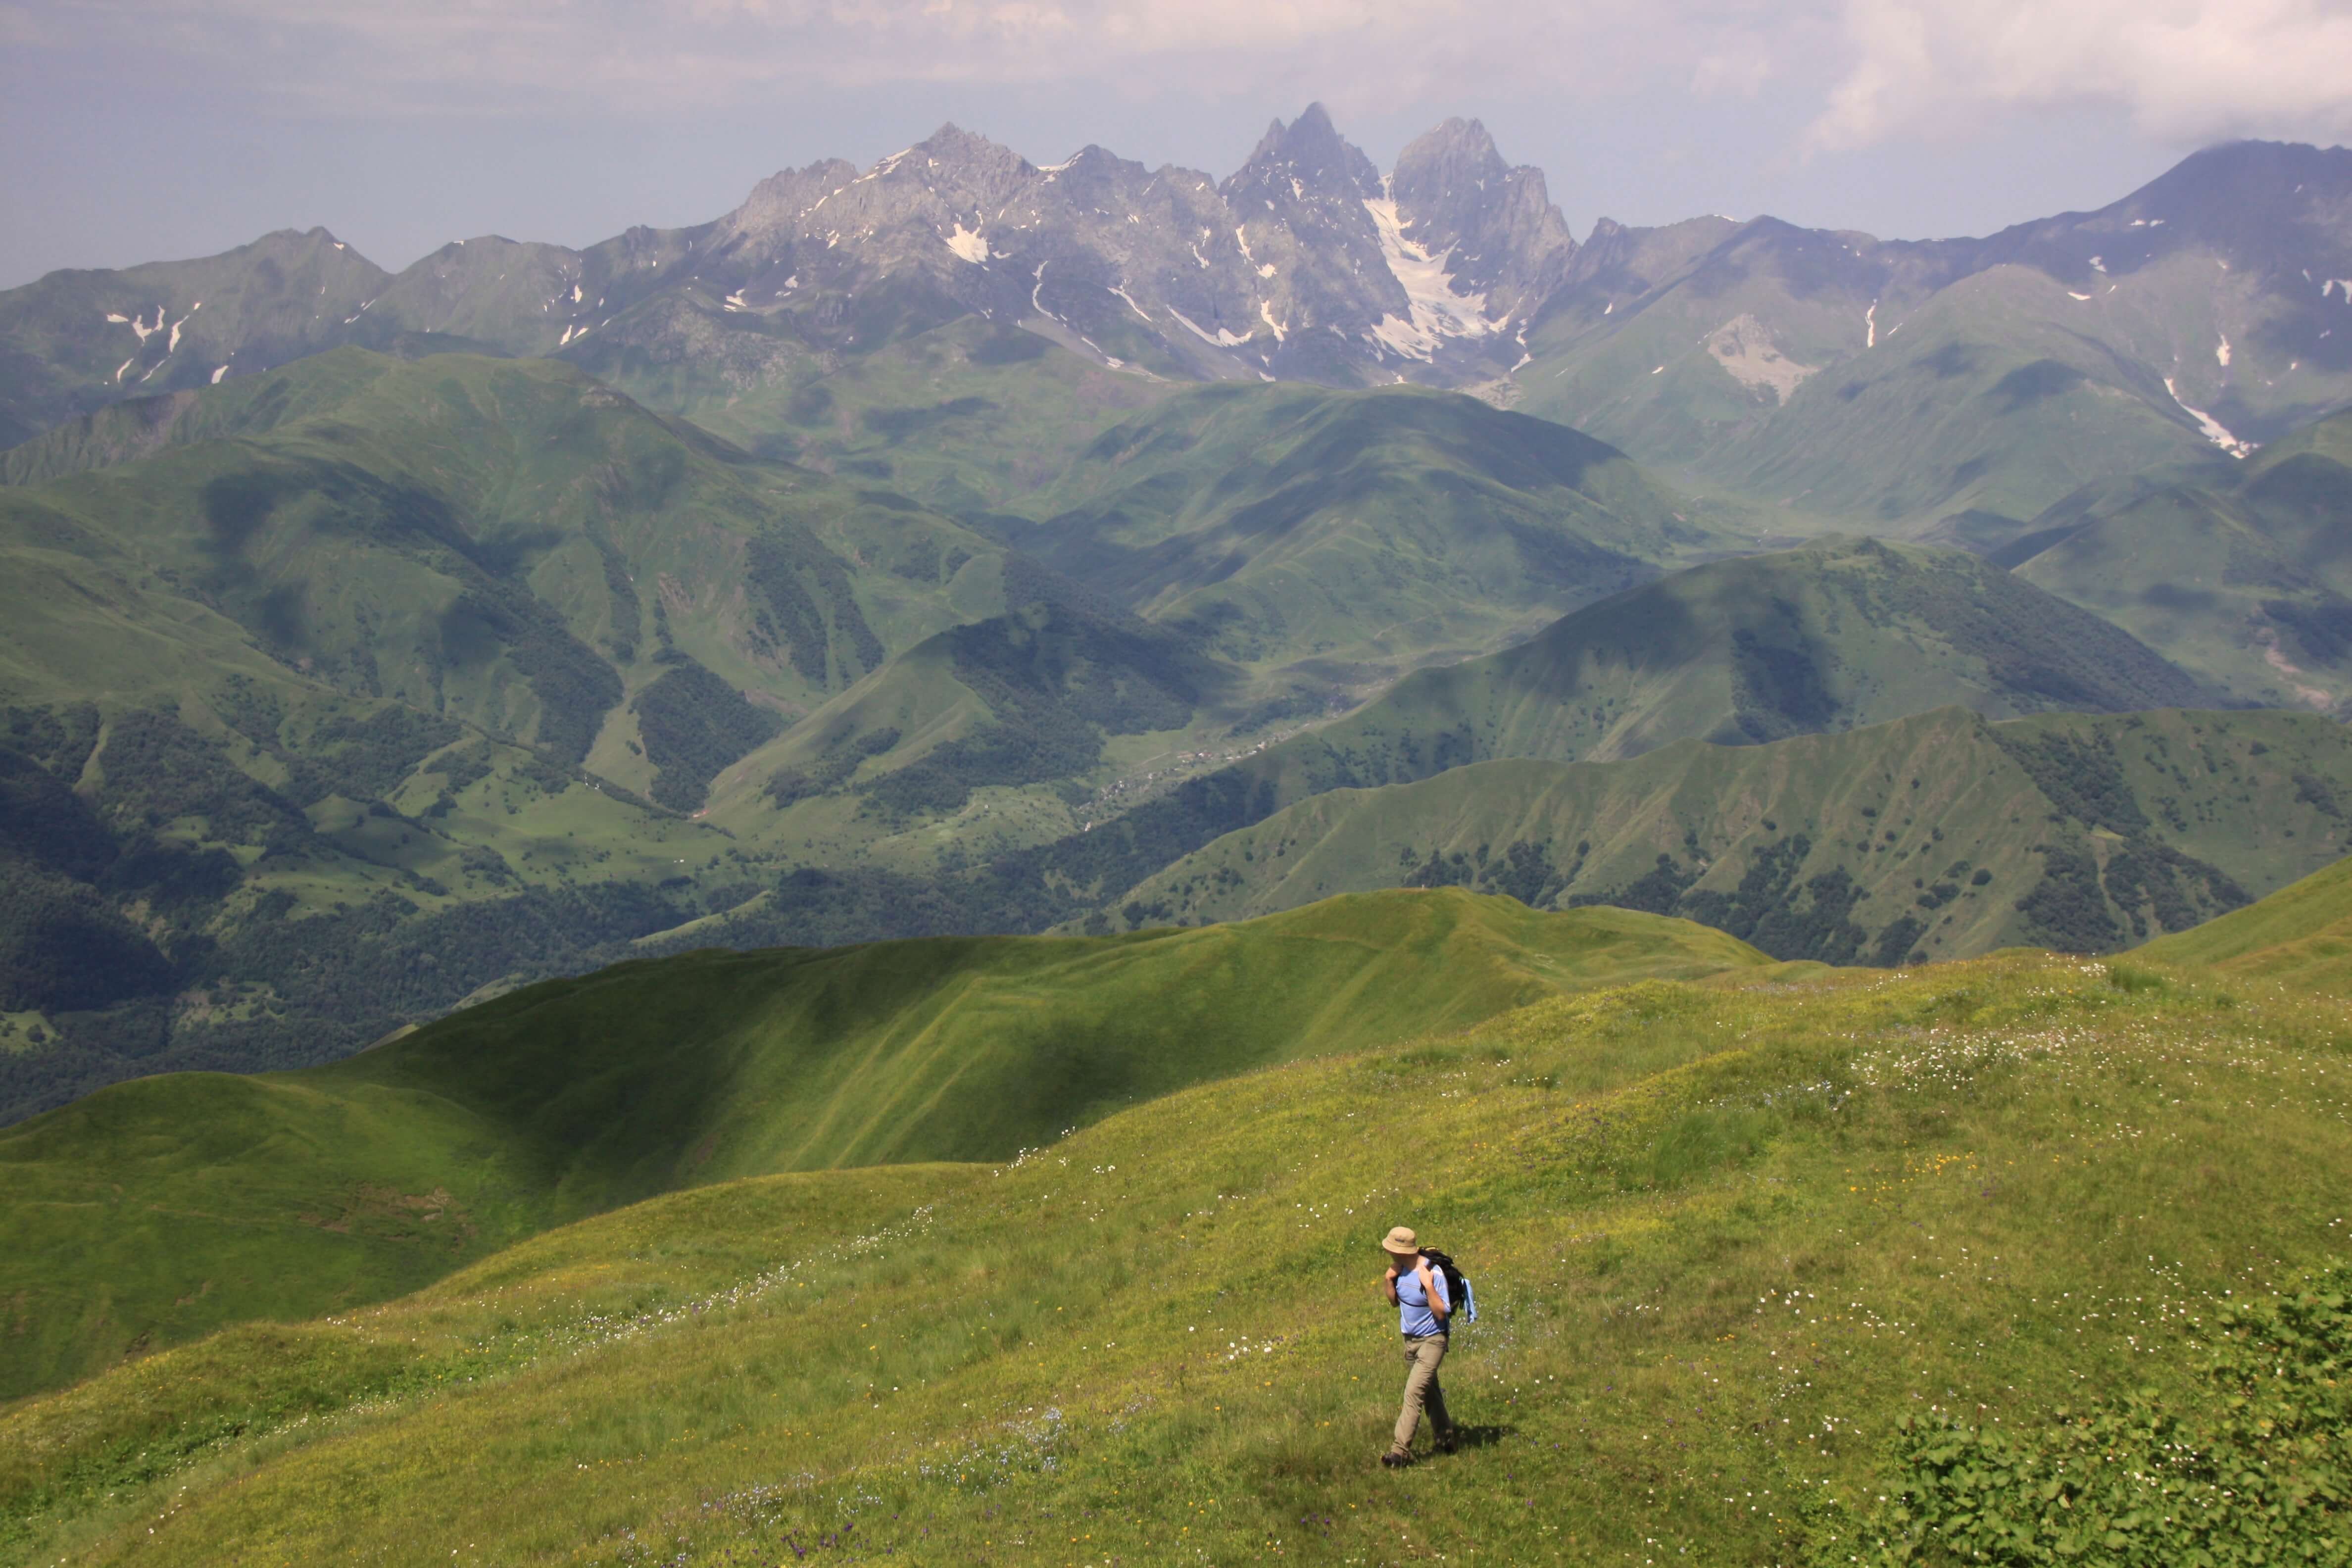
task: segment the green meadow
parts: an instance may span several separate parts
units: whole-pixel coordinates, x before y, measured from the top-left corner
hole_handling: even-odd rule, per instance
[[[1711,929],[1608,909],[1540,915],[1512,900],[1395,891],[1328,902],[1244,924],[1081,939],[929,939],[839,948],[694,952],[527,987],[330,1066],[277,1074],[167,1073],[118,1084],[0,1133],[10,1200],[0,1215],[0,1300],[12,1301],[15,1334],[0,1342],[0,1394],[24,1394],[247,1318],[301,1318],[403,1293],[544,1228],[682,1187],[782,1171],[1007,1158],[1119,1109],[1200,1082],[1305,1056],[1359,1050],[1466,1026],[1575,986],[1704,974],[1766,962],[1754,949]]]
[[[1473,1018],[1215,1076],[983,1158],[732,1175],[533,1235],[399,1299],[299,1321],[251,1321],[0,1409],[5,1552],[18,1563],[2340,1563],[2346,1551],[2347,1214],[2336,1173],[2352,1157],[2352,1014],[2336,988],[2271,979],[2242,961],[2342,918],[2344,878],[2326,873],[2230,919],[2261,926],[2221,971],[2165,949],[2099,962],[2023,951],[1893,972],[1727,960],[1685,979],[1608,974]],[[1455,1253],[1476,1283],[1481,1321],[1460,1328],[1444,1374],[1465,1444],[1396,1474],[1377,1467],[1400,1381],[1393,1312],[1377,1299],[1378,1237],[1401,1222]],[[456,1046],[465,1014],[405,1091],[489,1070]],[[553,1051],[532,1067],[552,1101],[599,1069]],[[1465,912],[1504,902],[1454,891],[1417,896]]]

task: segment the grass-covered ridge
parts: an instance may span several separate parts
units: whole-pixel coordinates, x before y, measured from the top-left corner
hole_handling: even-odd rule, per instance
[[[2144,951],[2148,957],[2173,963],[2209,965],[2231,974],[2272,980],[2305,990],[2341,989],[2352,974],[2352,860],[2339,860],[2244,909],[2147,944]]]
[[[2215,1353],[2284,1343],[2271,1303],[2346,1254],[2334,1194],[2308,1178],[2350,1156],[2343,1003],[2189,971],[2018,954],[1895,973],[1762,971],[1566,996],[1417,1043],[1279,1066],[1141,1105],[1009,1163],[758,1177],[661,1198],[540,1237],[406,1300],[303,1326],[236,1329],[0,1415],[0,1480],[18,1561],[334,1560],[741,1563],[814,1553],[1000,1563],[1202,1561],[1835,1562],[1954,1503],[1935,1454],[1975,1443],[2036,1451],[2059,1420],[2121,1415],[2125,1391],[2187,1434],[2219,1432],[2233,1394],[2301,1405],[2303,1430],[2225,1451],[2269,1467],[2267,1523],[2208,1487],[2194,1498],[2208,1546],[2259,1526],[2305,1546],[2341,1539],[2341,1413],[2238,1359],[2234,1387],[2206,1375]],[[1397,1392],[1393,1315],[1374,1296],[1375,1240],[1403,1220],[1466,1260],[1483,1308],[1445,1367],[1466,1450],[1391,1477],[1374,1466]],[[1976,1476],[1979,1501],[2027,1516],[2101,1508],[2093,1551],[2126,1562],[2184,1562],[2174,1520],[2119,1510],[2099,1487],[2034,1474],[2031,1496]],[[2347,1323],[2323,1295],[2296,1318],[2314,1355],[2342,1354]],[[1982,1429],[1938,1447],[1901,1429],[1914,1420]]]
[[[0,1393],[22,1393],[247,1317],[290,1318],[399,1293],[542,1228],[677,1188],[780,1171],[911,1162],[1006,1158],[1120,1108],[1212,1078],[1465,1026],[1565,989],[1760,964],[1753,948],[1702,927],[1612,910],[1540,914],[1513,901],[1452,892],[1349,898],[1245,924],[1098,939],[932,939],[837,949],[697,952],[530,987],[323,1068],[254,1077],[168,1074],[116,1085],[0,1135],[11,1200],[0,1215],[0,1299],[13,1299],[18,1331],[0,1350]]]
[[[1235,919],[1380,886],[1466,886],[1559,909],[1591,901],[1677,914],[1727,930],[1781,958],[1894,963],[2033,943],[2097,952],[2193,926],[2331,862],[2351,847],[2331,780],[2352,777],[2352,733],[2313,714],[2173,710],[2127,715],[2050,714],[1998,722],[1953,708],[1850,731],[1733,748],[1685,740],[1625,762],[1567,763],[1517,760],[1478,763],[1411,784],[1318,794],[1183,858],[1143,882],[1123,906],[1139,922]]]

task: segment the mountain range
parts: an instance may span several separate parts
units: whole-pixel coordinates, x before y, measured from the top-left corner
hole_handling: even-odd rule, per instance
[[[1574,426],[1692,481],[1780,510],[1792,531],[1829,524],[1916,532],[1975,514],[2024,521],[2083,484],[2160,464],[2247,452],[2352,396],[2352,153],[2249,142],[2209,150],[2107,207],[2024,223],[1983,239],[1907,241],[1713,216],[1646,230],[1600,219],[1579,245],[1536,169],[1510,166],[1476,121],[1450,120],[1410,143],[1383,174],[1313,105],[1223,180],[1171,166],[1151,171],[1095,146],[1045,167],[953,125],[862,171],[836,159],[776,174],[723,217],[681,230],[638,228],[583,250],[478,236],[388,275],[321,230],[280,233],[207,260],[53,275],[0,296],[0,445],[128,395],[199,386],[346,342],[411,354],[445,347],[570,360],[656,408],[708,420],[737,440],[794,441],[793,392],[927,331],[970,319],[1028,330],[1128,380],[1276,379],[1348,386],[1404,381],[1465,390]]]
[[[1336,1561],[2272,1562],[2344,1538],[2349,1275],[2322,1173],[2344,1166],[2345,939],[2352,904],[2352,153],[2247,142],[2208,150],[2120,203],[1977,238],[1901,242],[1718,217],[1572,238],[1542,179],[1454,120],[1379,170],[1313,107],[1222,181],[1087,151],[1047,167],[952,127],[864,171],[833,161],[776,174],[723,218],[578,249],[474,237],[388,275],[320,230],[201,261],[53,276],[0,299],[0,1563],[420,1561]],[[1482,1311],[1446,1364],[1462,1443],[1402,1475],[1380,1466],[1370,1243],[1401,1219],[1474,1266]]]
[[[1723,218],[1571,237],[1538,171],[1510,166],[1475,121],[1436,127],[1381,173],[1313,107],[1223,181],[1087,151],[1043,168],[954,127],[861,172],[836,161],[776,174],[724,218],[575,250],[478,237],[387,275],[321,230],[197,262],[54,276],[0,297],[0,407],[24,439],[1,452],[0,868],[0,1110],[17,1115],[142,1070],[310,1064],[532,980],[665,951],[1220,920],[1341,889],[1443,883],[1713,916],[1783,958],[1939,957],[2027,939],[2102,948],[2258,897],[2318,863],[2347,773],[2318,727],[2246,740],[2249,773],[2112,788],[2113,727],[2025,744],[2005,723],[2099,714],[2174,733],[2180,710],[2267,706],[2337,715],[2352,686],[2352,590],[2334,543],[2351,489],[2334,315],[2352,307],[2346,153],[2247,143],[2205,152],[2124,202],[1972,240],[1899,242]],[[2053,831],[2013,835],[1957,797],[1943,810],[2000,888],[1933,921],[1878,848],[1836,781],[1912,770],[1928,715],[1957,756]],[[1808,827],[1796,839],[1683,804],[1702,777]],[[2175,825],[2258,798],[2276,835],[2241,843]],[[1301,879],[1286,845],[1332,845]]]

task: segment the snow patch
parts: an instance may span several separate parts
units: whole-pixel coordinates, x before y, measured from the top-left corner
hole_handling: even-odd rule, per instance
[[[106,312],[104,318],[108,323],[129,324],[130,319],[119,313],[113,312]],[[2323,295],[2326,292],[2323,289]]]
[[[2093,256],[2089,261],[2089,265],[2095,269],[2104,274],[2106,270],[2104,265],[2103,257],[2099,256]]]
[[[2352,304],[2352,279],[2326,279],[2322,285],[2323,300],[2326,299],[2331,289],[2341,290],[2347,304]],[[120,320],[120,317],[110,317],[109,320]]]
[[[2231,363],[2231,346],[2226,334],[2220,335],[2215,353],[2218,364],[2227,368]]]
[[[1171,317],[1202,341],[1219,348],[1231,348],[1243,345],[1249,341],[1247,337],[1234,334],[1228,330],[1220,328],[1213,335],[1171,305],[1169,310]]]
[[[1604,308],[1603,315],[1607,316],[1613,313],[1614,303],[1612,300]]]
[[[188,318],[184,316],[172,324],[167,343],[167,356],[171,353],[175,353],[182,331]],[[162,314],[159,310],[159,321]]]
[[[952,234],[945,237],[944,242],[950,250],[963,260],[976,265],[985,263],[990,254],[989,246],[982,234],[977,231],[967,231],[959,219]]]
[[[126,359],[114,374],[112,379],[116,384],[120,384],[123,375],[135,361],[136,355],[130,359]]]
[[[1245,261],[1255,265],[1255,258],[1247,243],[1244,227],[1237,227],[1234,232],[1237,244]]]
[[[2093,295],[2067,290],[2068,297],[2078,301],[2088,301],[2094,299]]]
[[[215,369],[210,378],[210,384],[218,384],[227,374],[229,366],[225,364]]]
[[[1286,327],[1274,317],[1269,302],[1261,301],[1260,310],[1261,317],[1274,332],[1278,343],[1286,338]]]
[[[1211,264],[1208,259],[1202,253],[1198,243],[1193,243],[1191,247],[1192,254],[1200,267],[1204,269],[1210,268]]]
[[[2257,444],[2240,439],[2206,412],[2189,405],[2181,397],[2172,378],[2165,378],[2164,384],[2178,405],[2196,421],[2201,432],[2209,441],[2235,458],[2242,459],[2257,449]]]
[[[1363,205],[1374,221],[1385,262],[1407,296],[1410,319],[1386,315],[1370,334],[1400,356],[1429,362],[1444,338],[1475,339],[1489,335],[1499,329],[1485,317],[1485,294],[1455,292],[1448,271],[1452,250],[1433,257],[1426,248],[1404,237],[1393,198],[1385,194],[1381,199],[1367,199]]]
[[[1305,201],[1303,184],[1297,178],[1294,177],[1289,181],[1294,195],[1294,199],[1301,202]]]
[[[1875,331],[1874,316],[1876,301],[1874,300],[1865,312],[1866,342],[1865,348],[1874,348],[1875,341]]]
[[[1126,302],[1134,312],[1149,325],[1156,325],[1151,316],[1128,294],[1123,286],[1113,286],[1109,291]]]
[[[743,310],[748,308],[740,291],[740,290],[726,295],[723,303],[730,310]]]

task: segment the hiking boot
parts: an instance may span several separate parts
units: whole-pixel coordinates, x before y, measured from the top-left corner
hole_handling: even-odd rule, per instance
[[[1392,1449],[1382,1455],[1380,1461],[1384,1468],[1400,1468],[1409,1467],[1414,1462],[1411,1452]]]

